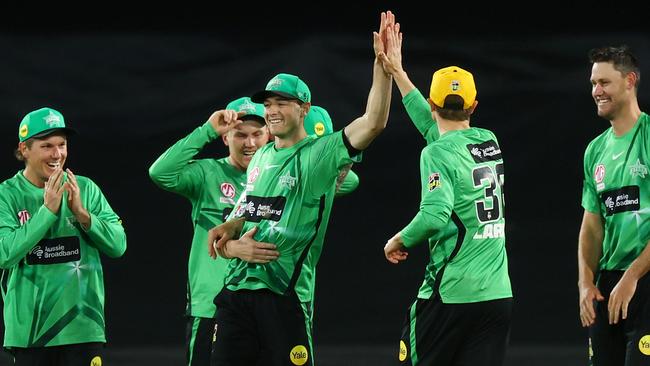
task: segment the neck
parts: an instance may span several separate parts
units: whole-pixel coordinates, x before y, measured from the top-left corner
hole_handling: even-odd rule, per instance
[[[27,167],[23,170],[23,176],[31,183],[35,186],[40,188],[44,188],[45,184],[46,183],[35,174]]]
[[[445,133],[450,131],[459,130],[469,129],[470,127],[469,120],[461,121],[452,121],[440,118],[437,122],[438,122],[438,126],[439,132],[441,136]]]
[[[245,167],[237,163],[232,157],[233,156],[228,156],[228,160],[231,166],[232,166],[241,171],[244,171],[244,173],[247,169],[247,167]]]
[[[632,129],[642,113],[639,106],[637,101],[635,100],[619,114],[613,118],[610,122],[612,126],[614,134],[617,136],[621,136],[628,132]]]
[[[285,136],[281,137],[279,136],[275,136],[275,146],[278,148],[285,148],[293,146],[308,136],[303,128],[295,130],[295,133]]]

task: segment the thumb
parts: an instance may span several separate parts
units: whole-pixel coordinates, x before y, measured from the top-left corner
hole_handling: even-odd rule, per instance
[[[253,237],[256,233],[259,227],[255,226],[252,228],[243,235],[243,237],[250,238],[252,239]]]
[[[603,301],[605,299],[603,295],[602,295],[598,289],[597,288],[596,296],[596,300],[599,301]]]

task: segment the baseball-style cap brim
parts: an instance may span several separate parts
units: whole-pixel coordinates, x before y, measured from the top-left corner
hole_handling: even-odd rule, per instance
[[[266,90],[262,91],[256,93],[251,96],[251,100],[256,103],[263,103],[267,98],[272,97],[281,97],[287,99],[293,100],[297,100],[302,102],[298,97],[285,92],[277,91],[270,91]]]
[[[266,123],[266,122],[265,118],[259,116],[254,114],[248,114],[238,118],[243,121],[249,120],[253,120],[260,123],[261,125],[265,125]]]
[[[67,136],[78,135],[77,131],[69,127],[61,127],[57,128],[54,128],[43,131],[29,137],[28,139],[31,138],[41,139],[50,135],[57,132],[63,132]]]

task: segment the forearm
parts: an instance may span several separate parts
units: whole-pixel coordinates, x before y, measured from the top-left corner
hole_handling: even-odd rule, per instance
[[[381,131],[386,125],[390,108],[392,81],[392,76],[384,72],[380,59],[375,58],[373,68],[373,82],[368,97],[366,109],[366,114],[368,117],[369,125],[371,129]]]
[[[404,97],[410,93],[410,92],[416,88],[409,78],[406,72],[402,68],[392,74],[395,82],[400,92],[402,97]]]
[[[57,216],[44,206],[41,206],[31,219],[21,226],[17,228],[5,227],[0,228],[0,268],[9,268],[21,261],[39,241],[44,238],[52,224],[56,221]]]
[[[644,276],[650,269],[650,240],[646,245],[644,249],[638,257],[634,260],[630,266],[625,272],[624,276],[631,276],[635,280],[637,280]]]
[[[598,270],[598,265],[602,250],[602,229],[598,230],[594,227],[588,227],[584,222],[580,231],[578,247],[578,258],[579,284],[591,284],[595,283],[595,277]]]
[[[123,227],[120,222],[102,220],[97,216],[91,214],[91,223],[86,232],[91,241],[91,244],[106,255],[112,258],[116,258],[122,256],[126,249],[126,235]]]
[[[400,235],[405,247],[413,247],[425,241],[445,226],[446,220],[440,218],[426,211],[421,209],[418,213],[406,227],[400,231]]]

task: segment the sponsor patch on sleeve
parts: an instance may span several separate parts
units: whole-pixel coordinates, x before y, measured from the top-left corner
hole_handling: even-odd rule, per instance
[[[440,178],[440,174],[436,172],[429,174],[428,181],[428,189],[430,192],[437,188],[441,185]]]

